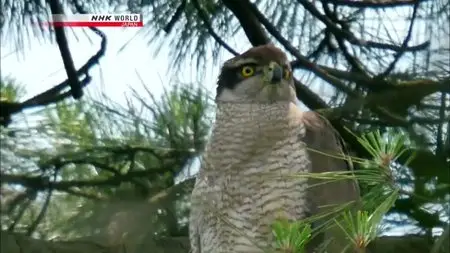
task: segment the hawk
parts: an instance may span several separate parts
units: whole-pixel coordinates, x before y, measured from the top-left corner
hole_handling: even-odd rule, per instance
[[[352,181],[336,181],[324,183],[300,175],[309,172],[319,172],[347,170],[347,163],[335,157],[343,153],[335,132],[328,122],[315,113],[301,111],[296,104],[296,96],[292,71],[286,55],[278,48],[270,44],[252,48],[244,53],[225,62],[218,77],[216,101],[217,109],[215,122],[210,140],[206,147],[191,198],[191,208],[189,229],[191,249],[192,253],[248,253],[265,252],[272,247],[274,240],[270,226],[279,218],[295,221],[303,219],[327,210],[330,206],[348,203],[359,198],[359,193],[356,184]],[[336,225],[315,238],[321,242],[326,242],[326,252],[335,253],[342,252],[349,242]],[[310,252],[314,252],[314,244]]]

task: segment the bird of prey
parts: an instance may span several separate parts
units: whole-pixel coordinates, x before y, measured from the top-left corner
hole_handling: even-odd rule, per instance
[[[335,205],[348,203],[359,198],[358,188],[353,181],[336,181],[324,183],[305,177],[305,173],[313,173],[348,170],[346,162],[337,158],[342,152],[339,140],[330,124],[316,113],[301,111],[296,104],[296,96],[292,71],[286,55],[274,45],[270,44],[251,48],[244,53],[225,62],[218,77],[216,98],[217,112],[211,138],[206,147],[191,198],[191,209],[189,226],[191,253],[248,253],[265,252],[273,246],[274,239],[272,234],[271,225],[278,219],[297,221],[327,210]],[[350,243],[336,225],[315,238],[320,238],[320,242],[326,242],[325,252],[336,253],[341,252]],[[309,252],[314,252],[317,247],[313,246]]]

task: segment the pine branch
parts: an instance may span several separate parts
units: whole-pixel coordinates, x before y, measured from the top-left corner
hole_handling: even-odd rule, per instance
[[[80,99],[83,94],[82,86],[79,82],[77,73],[68,44],[68,42],[65,34],[64,27],[58,27],[54,26],[56,41],[59,48],[60,52],[63,62],[67,74],[69,86],[71,87],[71,93],[74,99]],[[59,0],[50,0],[50,7],[52,15],[59,14],[64,14],[62,7]]]
[[[20,103],[0,101],[0,124],[6,128],[11,122],[11,116],[24,110],[47,105],[59,102],[72,96],[71,91],[63,92],[66,88],[70,86],[70,81],[67,79],[61,83],[25,101]],[[102,38],[100,48],[81,68],[77,70],[77,78],[78,78],[84,75],[84,78],[80,82],[81,87],[87,86],[90,82],[91,78],[88,73],[91,68],[98,63],[100,59],[104,54],[106,50],[107,40],[106,36],[101,31],[92,26],[91,30]]]
[[[264,45],[270,43],[270,40],[260,23],[252,12],[250,8],[251,3],[247,0],[223,0],[224,5],[232,12],[239,21],[248,39],[253,46]]]
[[[203,21],[204,25],[210,34],[215,40],[215,41],[223,47],[229,52],[235,56],[240,54],[236,51],[223,40],[220,37],[214,30],[212,26],[206,13],[200,5],[199,0],[192,0],[194,7],[196,8],[200,18]]]
[[[409,47],[404,47],[396,45],[383,43],[372,41],[367,41],[357,38],[352,32],[344,30],[340,28],[334,23],[325,16],[318,11],[312,3],[307,0],[297,0],[305,9],[318,19],[323,22],[330,31],[337,37],[344,38],[350,43],[358,46],[370,48],[386,49],[398,52],[401,51],[418,51],[426,49],[430,45],[429,41],[427,41],[418,45]]]
[[[374,9],[379,8],[386,8],[399,7],[412,5],[417,1],[415,0],[379,0],[381,1],[375,0],[320,0],[323,2],[328,4],[332,4],[342,6],[357,8],[370,8]],[[428,0],[422,0],[424,2]]]

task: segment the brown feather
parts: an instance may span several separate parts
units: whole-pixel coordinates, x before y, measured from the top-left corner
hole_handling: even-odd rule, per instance
[[[270,44],[265,45],[251,48],[240,56],[238,57],[245,58],[252,58],[257,60],[262,65],[270,63],[271,61],[275,61],[281,65],[286,63],[287,59],[286,54],[285,54],[278,48],[271,44]]]
[[[225,62],[222,67],[217,81],[217,87],[216,94],[217,98],[225,88],[233,90],[235,86],[239,84],[244,79],[240,74],[240,68],[245,65],[252,65],[263,66],[267,65],[271,62],[275,61],[276,62],[285,68],[291,70],[288,60],[286,56],[281,49],[277,48],[272,44],[268,44],[264,45],[251,48],[245,52]]]
[[[314,112],[303,112],[302,118],[305,125],[306,133],[303,140],[309,149],[308,153],[312,164],[311,173],[333,172],[351,170],[344,159],[345,155],[337,133],[329,122],[320,115]],[[308,185],[320,185],[309,188],[308,195],[311,210],[315,215],[320,214],[330,213],[331,209],[335,208],[339,205],[350,203],[355,207],[359,204],[360,193],[357,183],[353,180],[341,180],[332,182],[318,179],[310,179]],[[328,247],[328,252],[341,252],[351,242],[345,236],[338,226],[333,226],[323,235],[325,240],[333,238]],[[334,216],[324,218],[324,221],[330,221]],[[342,157],[342,159],[332,157],[328,155]]]
[[[290,220],[299,220],[330,211],[329,205],[340,205],[359,199],[359,191],[355,181],[327,181],[294,177],[309,172],[346,171],[348,167],[345,161],[309,150],[305,147],[332,155],[342,155],[343,152],[334,128],[320,115],[313,112],[303,112],[294,104],[295,94],[292,79],[280,83],[282,94],[276,102],[272,102],[260,74],[246,79],[239,76],[241,66],[251,64],[257,68],[274,61],[283,66],[288,66],[287,56],[272,44],[253,48],[226,62],[219,77],[217,94],[226,89],[220,99],[216,100],[218,106],[215,125],[212,135],[202,159],[202,164],[192,195],[190,222],[190,234],[192,251],[196,253],[223,252],[261,252],[259,246],[270,247],[273,236],[270,230],[271,223],[280,216]],[[310,245],[312,249],[324,241],[333,240],[326,248],[326,252],[340,253],[350,242],[338,227],[334,226],[317,237]],[[333,217],[326,217],[322,222],[333,221]]]

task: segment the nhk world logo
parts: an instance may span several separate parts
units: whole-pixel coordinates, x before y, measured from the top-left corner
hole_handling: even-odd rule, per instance
[[[52,15],[52,21],[45,24],[57,27],[143,27],[143,19],[141,14],[84,14],[64,15]]]

